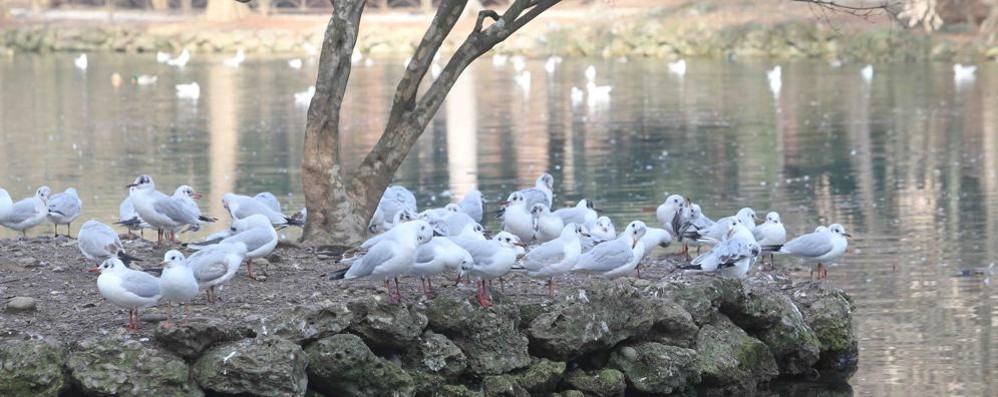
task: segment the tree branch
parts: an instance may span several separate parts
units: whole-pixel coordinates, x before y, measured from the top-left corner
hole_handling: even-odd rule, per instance
[[[809,3],[829,8],[857,12],[883,10],[887,10],[889,7],[902,3],[899,1],[892,4],[886,0],[879,4],[867,6],[854,5],[844,4],[834,0],[792,0],[790,1],[798,2]]]
[[[386,132],[394,130],[404,113],[412,110],[415,106],[415,99],[421,82],[432,63],[433,58],[446,38],[462,15],[468,0],[443,0],[440,5],[434,17],[410,61],[402,78],[397,88],[386,127]]]
[[[482,31],[483,25],[485,18],[490,18],[494,20],[494,21],[498,21],[501,17],[496,11],[489,9],[480,11],[477,17],[476,23],[475,25],[474,32],[478,32]]]

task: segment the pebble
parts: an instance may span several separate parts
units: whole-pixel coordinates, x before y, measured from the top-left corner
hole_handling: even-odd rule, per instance
[[[637,288],[642,288],[647,287],[651,285],[651,281],[644,279],[637,279],[633,282],[633,286]]]
[[[57,266],[53,268],[50,270],[53,272],[63,272],[66,270],[61,266]]]
[[[269,266],[271,262],[268,259],[264,258],[257,258],[253,260],[253,264],[257,266]]]
[[[152,313],[149,314],[144,314],[140,315],[140,321],[148,323],[155,323],[164,321],[168,318],[162,314]]]
[[[25,268],[34,268],[38,267],[42,264],[38,259],[31,257],[23,257],[16,260],[18,264]]]
[[[29,312],[37,310],[37,302],[34,298],[28,297],[14,297],[8,301],[5,307],[5,312]]]
[[[632,362],[637,359],[637,351],[633,347],[624,347],[620,349],[620,353],[625,360]]]

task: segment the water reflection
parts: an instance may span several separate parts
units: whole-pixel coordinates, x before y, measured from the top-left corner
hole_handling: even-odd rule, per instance
[[[765,63],[690,62],[689,72],[681,79],[667,73],[663,63],[650,61],[567,60],[550,76],[539,62],[527,62],[534,81],[527,97],[513,82],[513,70],[481,62],[469,70],[400,170],[397,180],[416,189],[422,203],[443,204],[445,190],[459,197],[475,185],[495,200],[516,186],[529,185],[545,169],[556,176],[556,202],[566,204],[590,196],[620,224],[631,218],[652,219],[651,209],[670,191],[697,197],[711,216],[720,216],[749,205],[760,211],[779,208],[792,235],[809,231],[818,223],[840,222],[857,236],[843,265],[829,269],[830,282],[848,289],[855,297],[858,333],[862,338],[860,369],[851,382],[857,395],[993,394],[994,360],[991,289],[980,277],[953,277],[960,269],[987,266],[998,254],[998,98],[998,66],[981,64],[975,83],[955,86],[948,64],[880,65],[872,82],[863,84],[856,64],[834,69],[821,62],[783,64],[783,87],[777,100],[768,89]],[[141,171],[153,174],[162,190],[189,183],[211,199],[206,212],[223,216],[219,198],[225,192],[273,191],[290,207],[301,207],[299,172],[305,109],[294,107],[292,94],[312,84],[315,62],[296,72],[281,59],[249,59],[241,69],[224,68],[219,59],[195,58],[183,71],[159,65],[149,56],[92,55],[88,71],[74,70],[70,55],[20,56],[0,60],[0,154],[0,184],[17,197],[28,196],[41,182],[60,190],[72,183],[85,199],[85,217],[113,220],[126,183]],[[342,152],[348,166],[358,163],[382,130],[394,88],[403,70],[397,60],[378,60],[372,68],[356,67],[343,112]],[[598,70],[598,84],[613,84],[610,101],[596,107],[571,103],[572,87],[584,87],[583,70],[591,64]],[[111,87],[109,75],[159,74],[157,85]],[[173,84],[199,81],[204,92],[197,103],[175,99]]]

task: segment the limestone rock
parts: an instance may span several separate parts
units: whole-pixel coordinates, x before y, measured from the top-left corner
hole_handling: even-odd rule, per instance
[[[448,377],[454,377],[464,372],[467,367],[467,360],[460,348],[444,335],[428,330],[414,342],[410,344],[406,351],[403,361],[407,368],[412,368]]]
[[[519,321],[519,309],[512,303],[500,303],[486,310],[473,304],[468,300],[458,300],[442,297],[427,302],[428,327],[435,332],[446,335],[464,352],[468,362],[468,368],[472,373],[480,375],[497,375],[530,365],[530,357],[528,353],[528,339],[516,328]]]
[[[216,346],[205,352],[194,364],[194,377],[204,389],[219,393],[232,394],[252,393],[256,395],[277,396],[301,396],[305,394],[308,382],[306,371],[307,360],[304,351],[297,345],[285,339],[272,336],[262,336],[252,339],[245,339]]]
[[[781,373],[787,375],[798,375],[810,373],[813,365],[818,361],[820,344],[814,332],[806,323],[801,312],[791,298],[780,291],[758,285],[747,285],[745,299],[740,307],[726,311],[731,320],[750,334],[758,338],[768,346],[777,362]]]
[[[711,322],[722,306],[737,306],[743,298],[741,281],[707,275],[681,275],[683,276],[666,279],[648,288],[649,292],[660,298],[670,300],[680,305],[689,313],[696,324],[701,325]]]
[[[234,341],[254,336],[253,332],[247,327],[222,323],[216,320],[206,319],[200,320],[194,321],[187,324],[170,328],[157,327],[154,334],[158,344],[165,349],[187,360],[192,360],[198,357],[204,350],[218,343]]]
[[[348,334],[338,334],[315,342],[306,349],[308,360],[308,372],[312,387],[328,395],[343,396],[372,396],[387,395],[410,396],[414,394],[414,383],[412,378],[396,364],[376,356],[359,336]]]
[[[668,394],[690,389],[701,382],[701,371],[697,364],[698,356],[696,351],[685,348],[665,345],[653,342],[649,342],[617,348],[611,355],[608,367],[617,369],[622,373],[627,381],[628,389],[639,393],[654,394]]]
[[[253,326],[257,334],[264,335],[275,335],[289,340],[295,343],[302,344],[324,338],[341,332],[349,326],[354,318],[354,314],[343,304],[328,302],[316,305],[298,306],[272,319],[258,323],[249,325]]]
[[[147,347],[135,340],[125,340],[115,337],[106,337],[81,341],[72,346],[67,365],[74,383],[85,393],[89,395],[142,396],[160,395],[183,396],[202,396],[202,392],[191,380],[191,371],[182,359],[164,351]]]
[[[820,284],[810,283],[794,291],[792,298],[803,314],[804,319],[816,335],[821,347],[820,359],[816,366],[819,370],[834,370],[836,376],[848,379],[855,372],[858,358],[858,341],[853,330],[852,317],[852,303],[847,295],[841,290]]]
[[[565,378],[565,382],[568,386],[578,390],[585,394],[590,395],[604,397],[623,396],[626,388],[626,380],[623,373],[615,369],[606,368],[592,373],[588,373],[582,370],[571,371]]]
[[[654,315],[656,308],[651,298],[631,286],[616,282],[599,280],[587,284],[581,289],[567,293],[568,297],[535,318],[526,330],[531,342],[531,347],[539,356],[559,360],[572,360],[589,353],[609,349],[628,338],[648,332],[655,322]]]
[[[30,312],[37,310],[37,303],[36,299],[29,297],[14,297],[9,300],[5,306],[4,311],[9,313]]]
[[[352,302],[347,306],[354,315],[354,320],[349,330],[361,336],[372,346],[379,348],[401,348],[407,346],[422,334],[428,322],[426,315],[416,310],[414,306],[406,305],[390,304],[379,296],[375,296]]]
[[[40,340],[23,340],[5,339],[0,344],[0,391],[0,395],[9,396],[34,396],[38,397],[57,396],[69,385],[62,367],[66,359],[67,352],[64,346]]]
[[[702,373],[704,385],[739,391],[753,391],[758,382],[764,382],[777,376],[778,370],[774,357],[767,346],[757,339],[753,338],[723,315],[719,315],[714,323],[703,326],[697,336],[696,349],[699,355],[698,365]]]

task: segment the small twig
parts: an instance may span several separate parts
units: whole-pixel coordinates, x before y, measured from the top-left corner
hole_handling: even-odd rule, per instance
[[[475,26],[474,31],[478,32],[482,31],[485,18],[490,18],[496,21],[500,20],[501,16],[497,12],[493,10],[481,10],[478,15]]]

